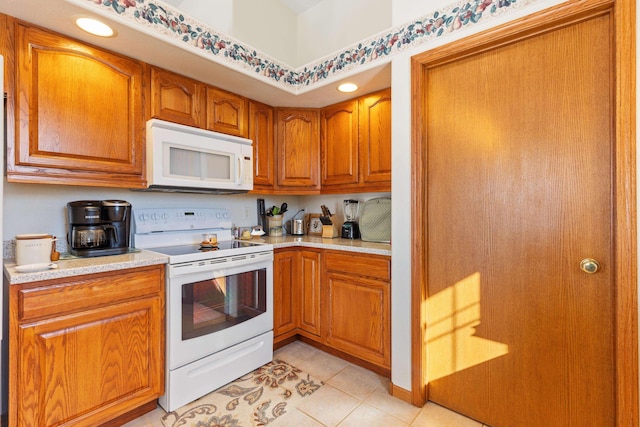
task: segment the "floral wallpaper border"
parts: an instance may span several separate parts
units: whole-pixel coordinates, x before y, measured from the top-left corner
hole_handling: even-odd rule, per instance
[[[106,13],[117,15],[164,37],[183,43],[189,49],[209,54],[214,61],[255,74],[258,77],[285,87],[290,91],[295,91],[383,59],[408,48],[417,46],[435,38],[444,37],[453,32],[470,27],[534,3],[539,0],[463,0],[416,20],[380,33],[334,54],[297,69],[283,64],[229,36],[213,29],[159,0],[67,0],[85,5],[90,4]]]

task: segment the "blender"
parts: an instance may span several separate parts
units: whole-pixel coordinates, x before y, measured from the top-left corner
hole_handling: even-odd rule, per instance
[[[348,199],[343,201],[343,205],[345,218],[345,222],[343,223],[342,228],[341,237],[348,239],[356,239],[360,238],[360,232],[359,227],[357,222],[357,218],[359,209],[359,200]]]

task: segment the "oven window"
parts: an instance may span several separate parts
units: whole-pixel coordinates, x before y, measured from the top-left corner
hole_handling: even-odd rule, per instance
[[[182,339],[186,340],[219,331],[253,318],[266,312],[266,269],[260,269],[228,276],[218,277],[208,280],[182,285]]]

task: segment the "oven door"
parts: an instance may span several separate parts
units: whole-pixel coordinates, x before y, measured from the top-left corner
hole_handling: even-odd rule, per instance
[[[249,339],[273,329],[273,254],[270,252],[260,257],[248,257],[239,261],[230,260],[206,263],[199,262],[170,265],[167,277],[167,364],[170,369],[174,369]]]

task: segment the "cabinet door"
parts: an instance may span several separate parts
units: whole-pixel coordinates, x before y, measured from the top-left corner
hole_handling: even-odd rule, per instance
[[[386,183],[390,192],[391,174],[391,90],[387,89],[366,96],[360,99],[359,111],[360,169],[362,185]],[[387,189],[375,187],[379,191]]]
[[[135,300],[33,323],[22,324],[17,330],[17,339],[20,348],[15,348],[15,375],[20,386],[12,391],[18,395],[11,397],[16,401],[15,414],[11,415],[17,426],[50,426],[77,422],[83,425],[98,425],[136,408],[162,394],[164,362],[162,299],[158,296]]]
[[[7,154],[7,175],[10,182],[32,182],[138,188],[147,186],[143,171],[144,137],[144,117],[142,103],[143,65],[136,61],[99,49],[85,45],[59,35],[17,23],[16,28],[17,93],[16,100],[16,130],[15,141],[8,141]]]
[[[313,335],[320,336],[321,329],[320,324],[320,304],[321,257],[321,253],[317,251],[305,250],[299,251],[299,299],[300,309],[299,328]]]
[[[151,117],[195,127],[204,127],[205,100],[204,91],[204,86],[198,82],[189,78],[164,70],[159,69],[152,67],[150,72],[151,76],[150,90],[151,94]]]
[[[285,338],[292,335],[296,327],[296,314],[294,302],[296,298],[295,286],[298,274],[297,267],[297,250],[277,250],[274,254],[273,282],[274,288],[274,337],[276,342],[280,338]]]
[[[253,142],[254,166],[254,189],[272,189],[275,181],[274,178],[274,111],[272,107],[253,101],[249,101],[249,137]]]
[[[321,115],[321,142],[322,164],[322,187],[328,186],[357,184],[359,179],[358,166],[358,100],[351,100],[322,109]]]
[[[325,344],[385,368],[390,368],[390,344],[389,283],[347,274],[332,272],[328,272],[324,279],[325,294],[324,310],[327,316],[325,328]]]
[[[277,109],[277,127],[276,140],[277,162],[277,185],[281,187],[290,187],[307,190],[316,190],[320,189],[319,174],[319,115],[317,110],[311,109],[287,109]]]
[[[208,86],[206,89],[206,128],[210,130],[246,138],[248,135],[248,102],[246,98],[220,89]]]

